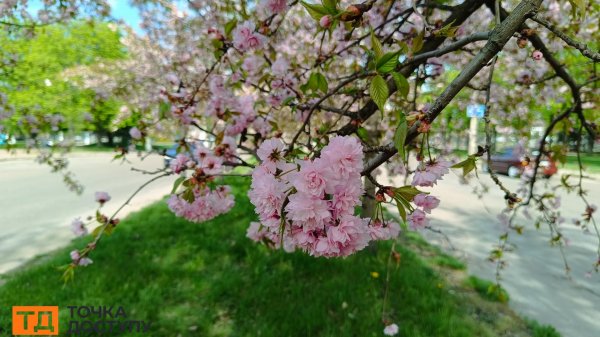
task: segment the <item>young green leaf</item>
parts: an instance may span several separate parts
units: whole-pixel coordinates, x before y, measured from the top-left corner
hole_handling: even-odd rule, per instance
[[[398,125],[394,134],[394,145],[397,150],[400,157],[404,159],[404,149],[405,141],[408,131],[408,127],[406,119],[404,114],[400,113]]]
[[[412,44],[412,50],[413,54],[416,53],[422,49],[424,42],[424,38],[425,30],[423,30],[413,39]]]
[[[395,82],[398,91],[404,99],[406,99],[408,95],[410,89],[410,85],[407,79],[401,74],[397,72],[392,72],[392,76]]]
[[[396,205],[400,216],[405,224],[406,222],[407,214],[403,204],[397,197],[396,200]]]
[[[316,20],[319,21],[323,16],[328,14],[327,10],[324,6],[316,4],[311,4],[304,1],[301,1],[301,3],[306,9],[311,17]]]
[[[389,90],[386,82],[380,75],[376,75],[372,80],[369,90],[370,96],[376,104],[381,112],[383,113],[385,104],[389,95]]]
[[[238,22],[236,18],[233,19],[229,21],[225,24],[225,33],[228,37],[230,34],[236,26]]]
[[[465,176],[476,168],[476,162],[477,158],[474,156],[469,156],[467,159],[452,166],[450,167],[453,168],[462,168],[463,170],[463,176]]]
[[[360,139],[364,141],[365,142],[367,142],[369,138],[368,131],[363,127],[359,127],[356,132]]]
[[[395,188],[394,191],[396,197],[400,197],[409,202],[413,200],[415,196],[424,192],[419,190],[413,186],[409,185],[408,185],[397,188]]]
[[[178,177],[174,183],[173,187],[171,191],[171,194],[174,194],[177,190],[181,184],[182,183],[186,180],[186,177],[184,176],[180,176],[179,179]]]
[[[332,15],[336,15],[338,14],[337,7],[337,0],[323,0],[322,3],[324,7],[328,12],[328,13]]]
[[[384,74],[393,71],[396,67],[398,63],[398,53],[386,53],[377,61],[376,66],[376,70],[380,73]]]
[[[372,48],[375,53],[376,59],[378,60],[382,57],[384,53],[383,51],[383,47],[381,43],[376,36],[372,30],[371,33],[371,40]]]
[[[328,91],[328,85],[327,80],[324,75],[320,73],[316,73],[317,85],[317,89],[324,93],[327,93]]]

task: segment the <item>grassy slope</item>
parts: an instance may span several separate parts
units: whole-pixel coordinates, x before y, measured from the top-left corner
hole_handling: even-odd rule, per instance
[[[237,207],[229,213],[207,223],[195,224],[174,217],[163,203],[156,204],[128,217],[114,234],[103,241],[93,256],[95,264],[77,271],[74,283],[63,288],[56,267],[67,263],[69,247],[10,276],[0,290],[0,327],[9,332],[10,305],[61,305],[61,331],[65,333],[69,305],[106,306],[123,306],[131,320],[153,321],[152,336],[382,336],[381,309],[390,243],[381,243],[377,249],[366,250],[346,259],[316,259],[300,253],[291,254],[270,251],[249,241],[244,235],[247,225],[255,216],[242,188],[236,188]],[[403,238],[400,246],[413,248],[396,248],[401,254],[400,267],[391,269],[389,301],[393,320],[400,325],[401,336],[528,336],[533,331],[503,304],[484,301],[471,289],[458,285],[463,283],[440,277],[438,273],[463,274],[460,263],[444,256],[417,238]],[[438,261],[434,271],[425,261]],[[84,241],[78,240],[73,243],[78,247],[84,246]],[[373,277],[372,272],[378,272],[380,277]]]

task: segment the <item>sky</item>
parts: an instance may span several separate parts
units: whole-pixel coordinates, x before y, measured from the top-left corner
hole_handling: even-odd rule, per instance
[[[107,0],[111,7],[111,16],[116,19],[120,19],[130,26],[138,33],[142,33],[142,32],[139,26],[141,19],[137,10],[130,5],[129,0]],[[43,8],[42,0],[30,0],[28,3],[28,11],[35,15],[39,10]]]

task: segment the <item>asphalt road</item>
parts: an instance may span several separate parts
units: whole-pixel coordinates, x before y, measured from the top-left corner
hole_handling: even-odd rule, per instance
[[[523,315],[554,326],[566,337],[600,337],[600,275],[594,272],[590,278],[585,274],[592,270],[597,256],[598,239],[595,234],[584,234],[580,228],[573,225],[571,219],[580,217],[585,208],[576,195],[559,192],[562,198],[561,213],[568,221],[560,226],[565,237],[569,239],[569,246],[564,249],[571,272],[567,278],[559,247],[549,245],[550,235],[546,225],[537,230],[534,225],[534,221],[519,217],[517,223],[526,227],[523,234],[511,233],[510,240],[518,248],[507,255],[508,266],[502,271],[502,284],[510,294],[510,306]],[[475,180],[464,186],[458,177],[459,172],[450,172],[436,187],[427,190],[441,199],[440,207],[432,212],[431,225],[448,236],[450,243],[443,236],[427,231],[423,232],[427,238],[467,262],[470,273],[486,279],[495,280],[495,264],[486,260],[497,241],[502,228],[496,216],[504,207],[503,193],[497,188],[487,174],[480,174],[481,182],[489,187],[489,192],[481,200],[473,191],[473,187],[480,184]],[[596,179],[585,179],[589,202],[600,206],[600,181]],[[520,180],[501,176],[501,180],[514,192]],[[554,177],[547,182],[553,187],[560,183],[558,177]],[[600,220],[600,216],[596,212],[596,221]],[[382,183],[389,179],[383,178]],[[402,186],[401,180],[397,185]],[[450,244],[456,249],[451,249]]]
[[[83,218],[94,214],[97,206],[93,196],[96,191],[107,191],[113,199],[104,206],[109,215],[126,201],[133,192],[151,177],[131,170],[131,166],[148,170],[153,170],[162,166],[162,157],[155,155],[141,161],[134,155],[130,155],[131,164],[110,161],[113,155],[109,153],[93,153],[87,154],[75,153],[70,160],[69,166],[85,189],[81,196],[69,191],[58,174],[50,172],[50,167],[35,163],[30,159],[3,158],[0,165],[0,275],[20,265],[34,256],[48,252],[66,245],[73,237],[70,228],[71,221],[77,217]],[[166,177],[151,184],[124,208],[119,217],[159,199],[170,191],[175,177]]]

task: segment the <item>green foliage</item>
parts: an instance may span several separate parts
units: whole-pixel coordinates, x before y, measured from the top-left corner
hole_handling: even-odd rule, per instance
[[[476,165],[477,157],[472,155],[471,155],[466,159],[450,167],[455,168],[462,168],[463,170],[463,176],[465,176],[471,172],[472,171],[476,169]]]
[[[126,56],[126,51],[120,42],[121,33],[105,23],[89,22],[72,22],[67,25],[54,25],[38,28],[32,38],[15,38],[0,31],[0,45],[4,48],[2,52],[17,55],[17,60],[10,72],[0,73],[0,89],[7,93],[9,102],[16,107],[17,113],[13,119],[14,127],[18,118],[24,114],[31,113],[41,116],[48,114],[60,113],[68,119],[62,127],[82,128],[83,120],[82,115],[86,112],[91,112],[98,116],[96,123],[99,126],[104,126],[111,121],[116,112],[118,104],[110,98],[99,100],[93,91],[77,88],[65,79],[64,71],[73,67],[93,64],[100,61],[121,59]]]
[[[380,75],[376,75],[372,80],[370,85],[369,92],[372,99],[376,104],[383,115],[385,104],[389,96],[389,90],[386,81]]]
[[[399,115],[399,119],[397,127],[395,131],[393,141],[394,139],[394,147],[398,150],[398,154],[400,158],[404,159],[404,150],[405,142],[408,131],[408,126],[405,115],[401,112],[397,115]]]

